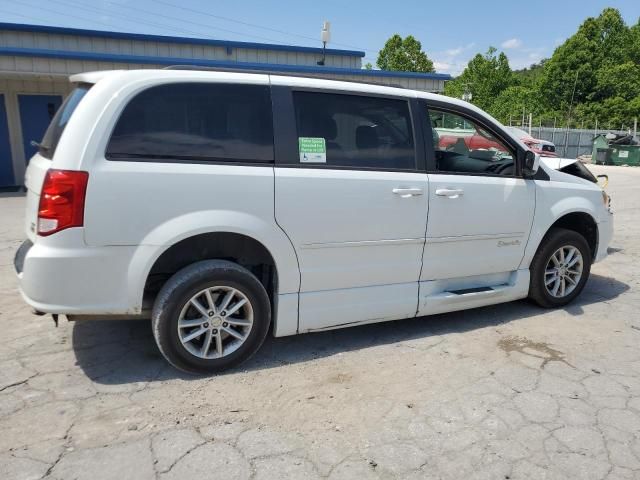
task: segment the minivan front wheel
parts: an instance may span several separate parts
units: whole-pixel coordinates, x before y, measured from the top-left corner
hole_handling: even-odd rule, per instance
[[[575,231],[559,228],[555,228],[550,231],[542,242],[531,264],[531,276],[529,298],[539,305],[548,308],[564,306],[569,303],[580,294],[589,276],[591,263],[591,251],[584,237]]]
[[[160,350],[167,360],[178,369],[191,373],[214,373],[239,365],[257,351],[265,339],[271,319],[271,310],[268,296],[263,286],[253,274],[243,267],[232,262],[220,260],[208,260],[195,263],[181,270],[170,278],[159,293],[154,305],[152,316],[153,333]]]

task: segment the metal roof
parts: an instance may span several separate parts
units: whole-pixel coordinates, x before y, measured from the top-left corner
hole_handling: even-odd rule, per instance
[[[153,65],[182,65],[255,70],[308,73],[315,74],[319,73],[341,75],[354,75],[376,77],[407,78],[413,78],[437,80],[451,80],[450,74],[407,72],[343,68],[336,67],[244,62],[156,56],[150,56],[115,54],[61,50],[9,47],[0,47],[0,55],[52,58],[86,61],[100,61],[120,63],[148,64]]]
[[[285,51],[291,52],[322,53],[322,48],[308,47],[289,45],[233,41],[212,39],[145,34],[71,28],[29,24],[6,23],[0,22],[0,30],[79,36],[87,36],[116,39],[159,42],[179,44],[192,44],[236,48]],[[326,53],[331,55],[365,57],[365,52],[353,50],[326,49]]]

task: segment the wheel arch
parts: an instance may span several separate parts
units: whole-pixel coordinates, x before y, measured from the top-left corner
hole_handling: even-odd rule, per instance
[[[157,271],[158,265],[164,266],[167,258],[176,251],[181,252],[189,246],[196,246],[196,251],[206,256],[186,256],[194,261],[212,258],[211,255],[219,255],[223,258],[238,259],[240,254],[242,258],[248,257],[249,263],[257,258],[267,259],[269,264],[273,265],[277,281],[273,294],[298,293],[300,277],[296,254],[288,238],[279,227],[254,216],[238,212],[218,211],[200,211],[175,218],[151,231],[137,248],[129,265],[128,277],[129,291],[129,303],[134,311],[141,311],[143,307],[143,298],[149,275]],[[258,255],[246,255],[253,247],[260,251]],[[202,248],[210,242],[217,246],[213,248]],[[223,250],[228,247],[228,252]]]
[[[592,256],[592,261],[594,260],[597,252],[598,244],[598,224],[591,214],[581,211],[575,211],[564,215],[554,222],[547,230],[544,237],[553,228],[562,228],[574,231],[584,237],[590,248]]]
[[[546,228],[537,230],[537,232],[533,232],[526,252],[522,262],[519,268],[528,268],[535,254],[543,243],[550,230],[554,228],[563,228],[574,231],[583,236],[589,245],[591,252],[593,261],[596,255],[599,241],[598,226],[593,214],[587,210],[576,210],[566,211],[547,224]],[[533,237],[537,237],[532,243]]]
[[[556,308],[566,305],[578,296],[584,287],[588,278],[597,247],[597,223],[587,212],[571,212],[557,219],[548,229],[538,247],[530,268],[530,285],[528,298],[540,306],[546,308]],[[580,244],[580,251],[585,247],[592,252],[587,251],[570,257],[565,257],[565,249],[568,245],[569,239],[573,239],[573,245]],[[571,267],[581,258],[580,264]],[[575,259],[569,263],[565,263],[565,258],[568,262],[571,258]],[[590,253],[592,261],[587,261]],[[561,250],[560,257],[555,256]],[[583,240],[578,242],[576,237]]]
[[[252,237],[234,232],[216,231],[196,234],[185,238],[169,246],[156,258],[146,276],[144,292],[149,293],[157,292],[170,276],[187,266],[199,261],[217,259],[230,260],[250,270],[264,286],[273,302],[278,290],[278,270],[273,256],[264,244]]]

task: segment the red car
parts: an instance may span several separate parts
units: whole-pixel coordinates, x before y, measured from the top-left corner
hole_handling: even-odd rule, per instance
[[[476,130],[468,130],[438,129],[439,138],[438,143],[441,150],[452,150],[461,149],[461,151],[482,150],[494,150],[503,151],[504,147],[499,143],[493,140],[489,134],[484,135],[480,132]]]
[[[509,131],[519,138],[533,151],[544,157],[557,157],[555,145],[551,142],[544,140],[534,138],[525,131],[521,129],[513,127],[506,127]]]
[[[462,142],[468,150],[487,150],[492,149],[501,151],[505,148],[492,139],[489,135],[485,136],[482,132],[461,130],[460,132],[442,129],[439,129],[439,147],[444,150],[454,150],[457,144],[464,148],[459,142]],[[520,129],[512,127],[505,127],[509,130],[533,151],[545,157],[557,157],[554,143],[532,137],[526,132]]]

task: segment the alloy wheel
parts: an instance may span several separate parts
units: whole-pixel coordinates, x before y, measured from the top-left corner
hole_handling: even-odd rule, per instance
[[[224,357],[237,350],[247,339],[253,326],[253,308],[247,296],[238,289],[228,286],[216,286],[202,290],[191,297],[185,304],[180,313],[178,321],[178,334],[180,341],[186,350],[193,355],[202,359],[212,359]]]
[[[550,295],[556,298],[562,298],[571,294],[578,285],[582,277],[584,266],[582,255],[578,249],[571,245],[566,245],[561,247],[554,252],[547,263],[545,270],[545,288]]]

